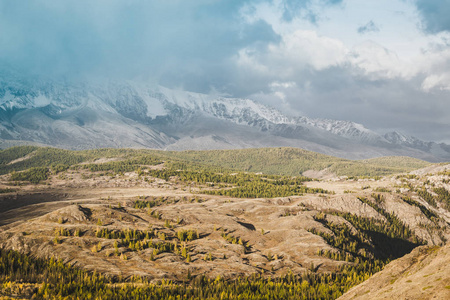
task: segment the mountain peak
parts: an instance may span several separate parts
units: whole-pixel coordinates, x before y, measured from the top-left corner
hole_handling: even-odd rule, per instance
[[[415,137],[406,135],[398,132],[397,131],[393,131],[393,132],[386,133],[384,136],[386,140],[393,144],[405,146],[413,148],[422,150],[423,151],[430,151],[433,146],[433,145],[437,145],[437,144],[430,142],[425,142]]]
[[[447,146],[426,142],[394,132],[381,136],[360,124],[350,121],[287,116],[278,110],[249,99],[229,98],[218,95],[210,95],[171,89],[158,85],[126,81],[78,83],[72,83],[68,81],[22,80],[16,76],[0,76],[0,139],[9,140],[22,140],[75,149],[105,147],[140,147],[181,149],[211,149],[291,146],[347,158],[366,158],[388,155],[408,155],[427,160],[447,160],[450,156]]]
[[[384,136],[386,139],[387,140],[392,143],[402,145],[400,144],[410,143],[414,143],[420,141],[420,140],[412,136],[406,135],[401,133],[397,131],[393,131],[385,134]]]

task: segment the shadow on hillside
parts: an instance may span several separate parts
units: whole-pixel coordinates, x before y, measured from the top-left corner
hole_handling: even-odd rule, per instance
[[[384,234],[378,232],[372,231],[364,231],[370,237],[375,248],[375,257],[379,259],[385,259],[389,258],[393,259],[401,257],[411,252],[416,247],[422,245],[419,243],[415,243],[401,239],[397,238],[392,238]]]
[[[3,213],[9,210],[20,208],[22,207],[45,202],[52,202],[65,200],[67,198],[67,194],[61,193],[33,193],[31,194],[25,194],[5,195],[0,198],[0,213]]]
[[[248,223],[237,221],[237,223],[246,228],[250,230],[255,231],[256,229],[254,225],[250,223]]]

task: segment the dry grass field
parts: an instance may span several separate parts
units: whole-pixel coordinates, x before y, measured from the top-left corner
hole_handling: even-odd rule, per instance
[[[0,189],[6,192],[0,194],[0,247],[44,258],[54,257],[79,268],[126,280],[138,277],[157,284],[164,280],[182,282],[202,275],[212,279],[220,277],[227,280],[259,274],[264,278],[275,278],[293,274],[334,274],[346,266],[355,265],[364,258],[385,260],[390,254],[392,259],[402,256],[421,244],[436,247],[443,246],[450,237],[450,212],[443,201],[432,206],[419,191],[428,190],[432,196],[435,188],[448,188],[450,165],[438,165],[414,172],[374,178],[348,178],[327,173],[322,179],[302,183],[309,188],[320,188],[323,192],[268,198],[247,198],[205,194],[205,191],[236,188],[233,184],[224,185],[182,181],[178,176],[170,176],[167,180],[149,175],[150,170],[163,170],[167,167],[162,164],[144,166],[136,171],[113,173],[93,171],[81,168],[71,168],[52,174],[39,184],[11,181],[11,174],[0,175]],[[404,290],[414,274],[403,275],[406,269],[432,273],[429,269],[440,264],[431,261],[433,257],[416,258],[428,251],[417,248],[410,259],[394,261],[365,284],[364,292],[355,288],[351,295],[371,294],[379,291],[376,298],[384,299],[382,295],[394,295]],[[450,272],[442,268],[436,271],[438,284],[415,280],[413,294],[443,297],[448,295]],[[395,236],[379,236],[363,230],[349,216],[380,224],[400,223],[404,231],[410,231],[403,240]],[[385,279],[372,282],[390,271],[398,282],[392,284]],[[448,261],[448,252],[445,247],[436,251],[441,262]],[[342,230],[349,230],[346,242],[338,243]],[[93,162],[102,164],[119,160],[110,158]],[[400,264],[403,271],[391,272],[395,263]],[[355,249],[349,250],[345,243],[350,243]],[[425,261],[427,266],[418,265],[417,261]]]

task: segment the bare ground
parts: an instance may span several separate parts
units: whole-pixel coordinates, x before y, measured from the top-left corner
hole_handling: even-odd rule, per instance
[[[177,182],[158,179],[144,181],[133,172],[118,176],[101,176],[84,171],[69,171],[53,177],[46,185],[27,185],[15,188],[17,192],[0,195],[0,246],[47,257],[54,256],[89,270],[97,270],[106,274],[123,276],[142,275],[157,281],[163,279],[184,280],[189,272],[192,276],[203,274],[213,278],[219,275],[230,278],[258,273],[277,277],[290,272],[301,273],[312,268],[317,272],[332,272],[347,262],[333,260],[318,255],[318,250],[334,250],[320,237],[307,231],[312,228],[327,231],[322,224],[314,221],[313,216],[319,212],[331,210],[352,213],[360,216],[379,219],[384,218],[371,207],[361,202],[358,197],[370,198],[373,193],[381,193],[385,199],[384,206],[387,211],[394,212],[420,236],[431,244],[439,244],[450,237],[449,228],[444,228],[442,236],[421,226],[430,222],[417,207],[407,205],[400,199],[408,192],[402,187],[403,179],[392,176],[378,180],[368,179],[356,181],[333,177],[329,179],[305,183],[310,187],[318,187],[334,192],[334,194],[293,196],[270,199],[242,199],[198,194],[200,186],[186,186]],[[190,262],[177,253],[159,253],[152,259],[152,248],[132,252],[125,247],[119,247],[119,253],[114,253],[114,239],[96,238],[95,233],[98,228],[121,230],[127,229],[150,230],[165,234],[168,241],[174,241],[177,230],[195,229],[200,235],[199,239],[185,243],[190,255]],[[154,199],[160,197],[165,199],[162,205],[152,208],[153,212],[160,214],[160,219],[151,216],[148,209],[135,209],[132,204],[139,199]],[[436,186],[443,185],[441,176],[430,169],[416,174],[425,174]],[[442,216],[442,226],[448,226],[450,216],[447,211],[436,210],[420,199],[416,200]],[[67,229],[72,235],[60,237],[58,243],[54,242],[55,230]],[[247,247],[239,243],[232,243],[223,238],[223,233],[242,241]],[[7,175],[0,177],[0,188],[10,187]],[[78,229],[82,233],[79,237],[72,234]],[[345,222],[342,218],[336,216],[336,222]],[[162,242],[162,238],[156,237],[153,242]],[[421,179],[410,179],[418,185]]]
[[[351,299],[439,299],[445,300],[450,298],[450,244],[443,247],[419,247],[415,249],[409,254],[390,263],[383,271],[376,274],[361,284],[351,289],[338,299],[342,300]]]

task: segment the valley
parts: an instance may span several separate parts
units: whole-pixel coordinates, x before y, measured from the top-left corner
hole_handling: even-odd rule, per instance
[[[371,284],[370,275],[381,276],[395,264],[403,261],[403,268],[415,268],[417,253],[439,253],[438,259],[444,262],[448,254],[446,243],[450,236],[450,165],[429,163],[402,157],[382,158],[366,161],[350,161],[292,148],[276,148],[221,151],[178,152],[124,149],[105,149],[78,151],[22,146],[0,151],[0,245],[2,252],[0,256],[0,293],[6,297],[76,297],[107,295],[104,299],[127,299],[127,293],[133,293],[140,299],[176,299],[177,295],[191,299],[259,299],[266,295],[272,298],[294,299],[311,298],[335,299],[352,287],[364,281],[365,290],[353,292],[354,297],[385,288]],[[394,295],[410,282],[416,282],[414,297],[445,299],[450,293],[450,273],[446,269],[437,271],[436,284],[414,277],[396,280],[390,295]],[[62,273],[82,278],[79,290],[71,288],[69,280],[56,284]],[[15,256],[18,261],[29,261],[28,272],[23,265],[14,266],[8,257]]]

